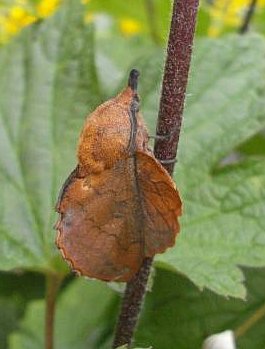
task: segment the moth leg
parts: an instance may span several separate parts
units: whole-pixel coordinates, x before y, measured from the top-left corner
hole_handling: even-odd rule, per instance
[[[175,158],[171,158],[173,159],[164,159],[166,160],[160,159],[162,160],[158,159],[157,160],[162,164],[173,164],[177,163],[177,159]]]
[[[175,128],[173,131],[166,135],[161,135],[157,134],[153,136],[149,136],[148,135],[149,139],[162,140],[169,141],[171,140],[173,135],[175,131]],[[166,164],[164,165],[170,164],[174,164],[178,161],[177,160],[174,156],[174,158],[168,159],[161,159],[155,158],[162,164]]]
[[[159,134],[153,135],[149,135],[148,138],[151,139],[159,140],[170,141],[172,138],[175,132],[175,129],[168,134],[161,135]]]
[[[149,136],[149,140],[151,138],[157,140],[167,141],[171,141],[172,139],[179,127],[179,125],[174,125],[173,129],[168,133],[164,134],[159,134],[157,131],[156,135],[152,136]]]
[[[157,135],[148,135],[148,139],[161,140],[167,140],[167,138],[170,138],[164,135],[160,135],[156,134]]]

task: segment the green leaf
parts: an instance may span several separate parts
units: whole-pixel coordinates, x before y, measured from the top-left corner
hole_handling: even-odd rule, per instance
[[[20,300],[13,297],[6,297],[0,296],[0,310],[1,314],[0,321],[0,349],[6,349],[7,347],[7,336],[13,331],[18,328],[17,327],[19,318],[22,316],[23,312],[23,307],[20,303]]]
[[[58,349],[68,349],[73,348],[78,349],[93,348],[95,343],[98,339],[102,326],[106,324],[105,315],[106,308],[113,296],[112,291],[107,286],[102,283],[93,281],[89,281],[80,278],[70,284],[61,295],[57,303],[55,329],[55,347]],[[9,349],[35,349],[44,347],[44,340],[43,333],[45,313],[45,304],[43,300],[31,302],[26,312],[25,317],[21,323],[19,331],[10,336],[9,345]]]
[[[200,40],[196,46],[190,80],[187,103],[184,120],[184,129],[181,139],[179,159],[181,167],[178,171],[179,180],[185,177],[185,182],[190,185],[195,185],[208,177],[214,167],[238,145],[242,143],[263,128],[265,124],[264,104],[264,97],[265,83],[258,77],[264,72],[265,66],[264,58],[265,50],[265,41],[261,36],[251,35],[243,38],[236,36],[227,37],[220,40]]]
[[[100,96],[94,65],[93,34],[92,28],[84,25],[82,5],[75,1],[67,1],[65,6],[53,17],[41,23],[36,24],[27,29],[9,45],[0,49],[0,144],[1,148],[0,161],[0,183],[1,187],[0,218],[0,265],[2,270],[17,267],[25,267],[33,269],[51,268],[51,262],[55,254],[54,242],[55,234],[51,229],[55,221],[54,207],[58,191],[68,173],[75,165],[74,153],[79,130],[88,111],[98,104]]]
[[[202,5],[206,5],[202,2],[200,7],[199,8],[197,20],[196,31],[196,35],[199,36],[207,36],[208,34],[208,30],[211,23],[211,18],[209,12],[208,8],[207,10],[207,5],[205,6]]]
[[[265,283],[265,268],[257,270],[249,269],[245,270],[248,291],[247,301],[235,299],[227,299],[217,295],[208,290],[202,292],[189,281],[179,274],[175,274],[164,271],[159,271],[155,282],[153,292],[147,295],[145,305],[141,319],[139,324],[135,342],[144,346],[151,342],[153,347],[161,349],[176,348],[186,349],[195,348],[202,348],[203,341],[210,335],[227,330],[235,330],[238,349],[248,348],[255,349],[263,349],[265,338],[264,328],[265,324],[265,297],[264,293]],[[242,331],[242,325],[246,329]],[[248,322],[249,327],[245,326]]]
[[[260,266],[265,265],[265,242],[264,238],[265,216],[265,182],[265,161],[249,161],[240,160],[239,166],[230,166],[226,169],[218,168],[220,162],[242,143],[265,127],[264,98],[264,81],[258,77],[265,73],[265,47],[263,39],[255,35],[243,38],[231,37],[216,41],[204,40],[197,43],[188,97],[184,120],[184,131],[182,132],[179,153],[179,158],[175,178],[183,198],[184,214],[181,220],[182,230],[175,247],[156,259],[185,274],[200,287],[207,287],[221,294],[245,298],[245,288],[241,283],[244,277],[237,265]]]
[[[259,133],[258,134],[253,136],[252,138],[248,140],[238,148],[238,151],[244,155],[261,156],[265,157],[265,135],[264,131]]]
[[[261,266],[265,264],[264,246],[265,242],[264,238],[265,218],[264,220],[265,178],[264,172],[265,162],[252,161],[247,164],[230,168],[193,189],[191,193],[185,197],[185,215],[182,221],[183,228],[175,248],[159,258],[159,260],[169,263],[188,276],[200,287],[207,287],[221,294],[245,297],[245,289],[241,283],[244,279],[241,271],[236,265]]]
[[[7,349],[7,340],[8,336],[12,331],[17,330],[19,322],[24,314],[27,302],[35,298],[40,298],[44,296],[44,287],[43,276],[39,274],[29,273],[8,273],[0,272],[0,314],[1,312],[0,321],[0,349]]]

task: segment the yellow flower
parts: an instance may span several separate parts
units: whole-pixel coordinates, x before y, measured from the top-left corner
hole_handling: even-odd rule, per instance
[[[36,20],[36,18],[30,14],[24,9],[23,8],[18,6],[15,6],[10,9],[9,17],[9,21],[14,23],[15,24],[19,27],[23,27],[30,24]]]
[[[12,36],[22,29],[24,27],[28,25],[36,20],[36,18],[29,13],[22,7],[15,5],[10,8],[8,13],[4,16],[4,15],[1,16],[0,25],[0,29],[1,35],[0,40],[1,42],[5,42],[9,39],[8,38]]]
[[[36,16],[29,12],[32,7],[29,5],[28,0],[15,0],[14,5],[10,7],[5,14],[1,13],[0,24],[0,43],[6,42],[14,35],[20,31],[24,27],[32,23],[38,19],[36,18],[44,18],[50,16],[57,8],[61,0],[40,0],[35,8],[35,12]]]
[[[88,24],[93,22],[94,18],[95,17],[93,13],[89,12],[86,13],[84,18],[85,22],[86,23]]]
[[[132,36],[141,32],[141,26],[139,22],[133,19],[125,19],[127,18],[120,20],[119,26],[122,33],[126,36]]]
[[[25,15],[25,10],[22,8],[18,6],[13,6],[15,7],[11,7],[10,11],[9,16],[15,20],[16,20],[20,21]]]
[[[225,26],[238,27],[242,21],[248,8],[250,4],[250,0],[215,0],[212,6],[210,6],[209,11],[211,18],[211,24],[208,31],[208,35],[214,37],[218,36],[222,31]],[[257,7],[265,7],[265,0],[257,0]]]
[[[38,17],[43,18],[50,16],[58,8],[60,1],[61,0],[41,0],[39,4],[37,5],[36,9]]]
[[[15,34],[19,31],[20,27],[16,23],[11,20],[9,20],[7,19],[3,24],[4,31],[8,34],[12,34],[11,35]]]

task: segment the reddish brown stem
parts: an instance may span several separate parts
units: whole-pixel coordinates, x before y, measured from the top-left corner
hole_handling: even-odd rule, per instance
[[[173,10],[167,52],[161,96],[157,130],[158,135],[171,135],[166,139],[158,139],[155,143],[155,156],[160,160],[170,160],[176,157],[179,138],[182,121],[182,116],[190,64],[195,27],[199,0],[174,0]],[[152,258],[146,258],[142,266],[139,271],[131,281],[127,283],[114,339],[113,348],[126,344],[130,347],[145,294],[148,277],[152,262]],[[168,171],[172,176],[174,163],[164,165]]]
[[[194,33],[199,0],[190,0],[180,1],[174,2],[172,19],[168,45],[166,62],[165,66],[159,112],[157,127],[157,134],[161,136],[169,136],[164,138],[162,137],[156,140],[154,151],[156,157],[160,160],[170,160],[175,159],[177,152],[182,120],[182,116],[184,104],[187,85],[188,75],[190,65]],[[173,174],[174,163],[164,165],[170,174]]]
[[[56,274],[48,274],[46,278],[46,299],[45,322],[45,349],[53,349],[54,347],[54,325],[55,313],[56,299],[57,293],[61,284],[62,278]]]
[[[146,258],[143,263],[141,268],[131,281],[127,283],[126,289],[122,303],[120,314],[116,328],[115,339],[114,337],[113,348],[116,348],[124,344],[128,344],[130,346],[135,328],[137,323],[138,318],[145,293],[149,274],[152,263],[152,258]]]

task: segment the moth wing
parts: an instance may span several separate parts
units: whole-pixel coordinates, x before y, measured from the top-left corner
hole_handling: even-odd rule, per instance
[[[142,239],[136,226],[135,211],[131,206],[134,199],[130,174],[125,175],[128,168],[127,161],[120,161],[114,167],[99,174],[89,176],[82,178],[73,175],[63,191],[61,198],[57,206],[57,211],[61,214],[56,226],[58,233],[56,243],[64,257],[70,264],[73,269],[83,275],[107,281],[128,281],[138,270],[144,257]]]
[[[145,217],[144,232],[145,256],[148,257],[152,257],[157,253],[161,253],[175,244],[175,239],[180,229],[178,219],[181,214],[182,203],[180,197],[173,181],[167,172],[153,156],[143,152],[136,152],[138,180],[141,194],[143,203],[142,202]]]

